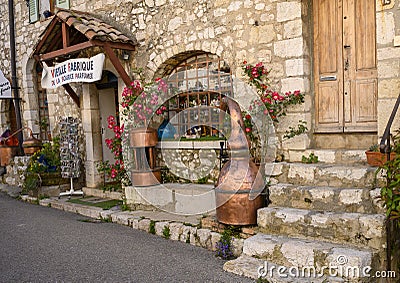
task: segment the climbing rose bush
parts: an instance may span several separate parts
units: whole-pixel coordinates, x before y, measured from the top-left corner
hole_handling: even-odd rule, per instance
[[[124,88],[122,93],[121,112],[125,121],[133,121],[134,127],[143,126],[147,126],[147,122],[154,116],[162,115],[167,109],[164,105],[159,105],[160,97],[167,93],[167,84],[162,79],[157,79],[154,88],[154,84],[149,84],[145,86],[138,80],[131,82],[130,86]],[[125,126],[123,123],[119,126],[119,117],[109,116],[107,119],[109,129],[113,130],[115,137],[104,139],[107,146],[114,155],[114,163],[112,164],[107,161],[103,162],[97,167],[99,172],[103,172],[115,182],[120,182],[125,185],[130,185],[130,179],[124,163],[122,151],[122,138],[125,130]]]

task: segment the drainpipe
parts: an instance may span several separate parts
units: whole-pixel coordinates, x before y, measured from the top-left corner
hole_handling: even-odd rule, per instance
[[[16,114],[17,130],[22,128],[21,118],[20,101],[18,85],[17,81],[16,68],[15,42],[14,13],[14,4],[13,0],[8,0],[9,16],[9,21],[10,41],[10,45],[11,67],[11,80],[12,78],[11,87],[14,93],[13,100]],[[23,138],[22,131],[20,131],[17,136],[19,143],[19,148],[22,153],[22,146]]]

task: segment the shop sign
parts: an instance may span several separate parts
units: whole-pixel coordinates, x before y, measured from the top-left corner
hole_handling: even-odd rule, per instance
[[[48,67],[44,61],[43,64],[43,70],[42,75],[41,84],[43,88],[53,89],[68,83],[77,82],[92,82],[100,80],[102,75],[103,66],[105,55],[101,53],[91,58],[81,58],[68,60],[63,63],[57,64],[53,67]]]
[[[4,75],[0,69],[0,99],[7,98],[12,98],[11,85],[9,81]]]

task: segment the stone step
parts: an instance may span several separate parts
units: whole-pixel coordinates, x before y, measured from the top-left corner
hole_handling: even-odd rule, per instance
[[[318,157],[319,162],[329,163],[344,164],[361,164],[366,165],[367,163],[366,157],[365,150],[359,150],[337,149],[308,149],[306,150],[289,150],[288,155],[290,162],[302,162],[303,156],[308,157],[312,154]]]
[[[337,277],[329,277],[322,275],[310,273],[309,277],[307,271],[303,273],[300,269],[297,277],[297,270],[289,269],[290,267],[284,266],[285,270],[283,272],[282,266],[280,266],[268,261],[252,257],[246,255],[242,255],[236,259],[228,261],[224,264],[223,270],[242,276],[245,276],[254,279],[259,279],[257,278],[268,280],[264,282],[277,283],[285,283],[289,282],[304,283],[308,283],[312,282],[317,283],[322,283],[326,282],[335,283],[341,283],[346,281],[343,278]],[[357,279],[351,282],[362,282]]]
[[[243,256],[253,257],[273,263],[277,265],[303,270],[312,269],[318,274],[333,275],[349,280],[358,280],[364,277],[363,271],[368,270],[380,270],[378,255],[369,250],[348,247],[348,246],[318,241],[284,237],[285,236],[275,236],[260,233],[244,241],[243,252]],[[337,273],[329,273],[329,267],[336,267]],[[360,271],[359,274],[352,272],[356,270]],[[363,283],[368,281],[359,281]]]
[[[260,232],[277,235],[284,235],[302,238],[309,238],[336,243],[343,243],[360,247],[368,247],[379,250],[384,248],[385,244],[385,216],[382,214],[369,214],[316,211],[292,208],[272,207],[267,207],[258,210],[258,215],[257,220]]]
[[[303,209],[343,212],[374,213],[384,213],[383,204],[379,199],[380,193],[380,189],[356,188],[341,188],[327,187],[305,186],[300,186],[289,184],[284,184],[280,183],[269,187],[269,198],[271,202],[269,206],[280,207],[278,206]]]
[[[377,176],[375,167],[371,167],[358,165],[350,165],[319,163],[310,164],[281,162],[279,163],[270,163],[266,164],[265,171],[266,175],[270,177],[271,184],[282,183],[289,183],[308,186],[324,186],[346,188],[375,188],[384,185],[384,179],[379,175]]]

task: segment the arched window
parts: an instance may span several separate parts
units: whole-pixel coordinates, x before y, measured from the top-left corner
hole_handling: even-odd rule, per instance
[[[37,81],[36,85],[37,87],[38,109],[38,121],[37,121],[40,131],[40,139],[44,140],[48,140],[51,139],[51,136],[49,120],[49,115],[48,102],[46,90],[41,87],[42,68],[40,64],[36,64]]]
[[[175,67],[168,78],[168,83],[169,87],[177,89],[179,93],[172,99],[170,99],[168,107],[168,118],[180,135],[217,136],[219,132],[215,130],[219,127],[220,121],[219,112],[217,108],[222,96],[232,96],[231,72],[229,66],[221,59],[216,55],[208,53],[196,55],[184,60]],[[200,107],[202,106],[215,106],[213,107]]]

